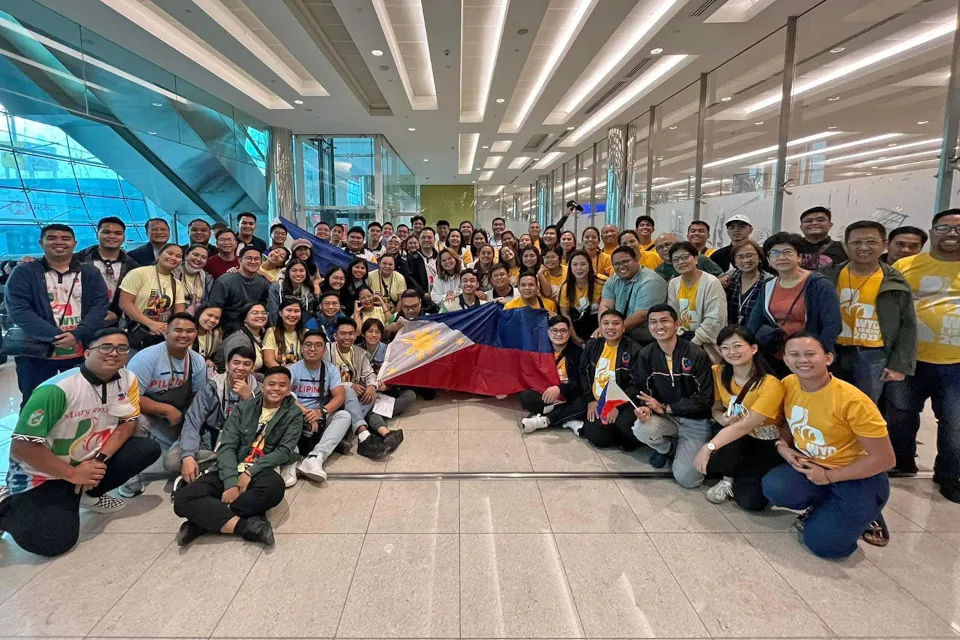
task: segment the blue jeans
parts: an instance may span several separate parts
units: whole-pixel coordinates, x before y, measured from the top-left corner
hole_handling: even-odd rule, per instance
[[[668,454],[672,446],[672,438],[677,438],[677,444],[672,465],[672,473],[677,483],[686,488],[695,488],[701,485],[705,477],[694,466],[696,455],[706,442],[710,439],[712,432],[710,421],[705,419],[697,419],[674,416],[662,416],[654,414],[645,422],[635,421],[632,431],[636,439],[662,454]]]
[[[904,470],[915,470],[916,439],[920,425],[920,414],[927,399],[931,398],[933,411],[938,423],[937,452],[934,470],[939,480],[960,480],[960,364],[934,364],[917,361],[915,375],[906,377],[904,381],[889,383],[886,388],[884,413],[887,420],[890,437],[896,456],[896,468]]]
[[[836,345],[837,357],[835,368],[836,375],[841,379],[854,385],[871,399],[875,404],[879,404],[880,398],[884,388],[884,383],[881,379],[887,359],[883,348],[865,348],[850,346]]]
[[[773,469],[765,475],[762,482],[763,492],[773,505],[796,510],[813,509],[804,525],[804,542],[811,552],[822,558],[838,559],[848,557],[857,549],[857,541],[870,524],[879,517],[889,497],[889,480],[885,472],[871,477],[825,485],[816,485],[788,464],[783,464]]]

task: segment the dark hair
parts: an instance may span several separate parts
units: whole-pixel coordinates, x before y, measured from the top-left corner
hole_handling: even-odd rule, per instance
[[[774,245],[783,244],[788,245],[794,249],[800,254],[804,251],[804,238],[798,234],[786,232],[778,232],[769,237],[763,244],[764,252],[768,254]]]
[[[739,393],[745,397],[750,391],[759,386],[766,375],[775,375],[759,350],[752,356],[753,367],[750,377]],[[743,326],[735,324],[731,324],[721,329],[715,341],[718,347],[727,340],[733,337],[739,337],[751,346],[759,346],[755,336]],[[731,387],[733,376],[733,366],[724,360],[721,371],[721,382],[729,394],[736,396]]]
[[[626,246],[621,245],[614,250],[611,255],[611,259],[618,253],[623,253],[628,255],[631,259],[636,260],[637,258],[637,253],[633,248]]]
[[[236,240],[236,233],[232,230],[228,228],[223,228],[218,230],[215,235],[215,239],[219,240],[221,236],[228,233],[235,236],[234,237]]]
[[[118,217],[113,216],[109,216],[103,218],[99,220],[97,226],[98,232],[104,224],[116,224],[120,226],[125,230],[126,226],[123,220]]]
[[[600,314],[599,319],[601,320],[605,317],[612,315],[620,319],[625,322],[625,315],[617,309],[611,309],[607,309]]]
[[[451,228],[449,231],[446,241],[445,241],[447,249],[453,249],[450,246],[450,242],[451,236],[455,233],[458,238],[460,243],[458,248],[455,250],[461,255],[465,250],[462,233],[460,232],[458,228]]]
[[[40,235],[41,240],[45,237],[47,233],[54,231],[65,232],[70,233],[71,237],[75,237],[75,232],[70,226],[58,223],[52,223],[41,228]]]
[[[677,311],[671,306],[665,303],[661,303],[651,306],[647,313],[647,318],[649,323],[650,316],[655,313],[667,312],[675,323],[679,318]]]
[[[255,215],[249,212],[240,212],[236,217],[236,221],[239,223],[243,218],[247,217],[252,218],[255,223],[257,219]]]
[[[206,252],[208,257],[210,256],[210,249],[207,244],[199,243],[195,243],[188,245],[184,253],[184,257],[195,249],[200,248]]]
[[[270,227],[269,230],[271,234],[278,228],[283,230],[286,232],[287,230],[285,226],[281,223],[276,223]]]
[[[370,328],[376,326],[382,335],[385,330],[383,323],[377,318],[371,317],[364,321],[360,331],[361,334],[365,334]]]
[[[587,297],[588,305],[592,305],[597,282],[592,260],[586,252],[582,249],[573,251],[568,257],[567,276],[564,284],[567,300],[572,303],[577,299],[576,292],[576,278],[572,270],[572,260],[576,257],[581,256],[585,258],[588,264],[587,283]],[[571,307],[571,313],[575,309]]]
[[[688,241],[682,241],[672,245],[668,253],[668,257],[672,260],[674,253],[681,250],[687,250],[695,259],[699,254],[698,250]]]
[[[420,221],[425,225],[426,225],[426,219],[424,216],[420,215],[414,215],[411,219],[411,223],[414,223],[419,220]]]
[[[530,246],[520,251],[518,262],[518,266],[522,273],[526,271],[533,270],[535,275],[543,263],[540,251],[534,246]],[[531,251],[535,253],[537,260],[535,267],[528,267],[524,264],[523,259],[524,255]]]
[[[444,248],[437,256],[437,275],[444,278],[449,277],[459,277],[461,269],[461,262],[458,256],[449,248]],[[449,254],[454,260],[455,264],[452,273],[447,273],[446,269],[442,266],[441,262],[443,254]]]
[[[302,337],[302,341],[306,341],[308,338],[315,337],[320,337],[325,344],[328,342],[327,337],[324,331],[319,329],[312,329],[305,332]]]
[[[410,228],[407,224],[402,223],[396,226],[396,230],[398,230],[401,228],[406,228],[409,232]]]
[[[259,249],[252,244],[246,244],[240,251],[238,254],[238,258],[242,258],[245,254],[252,251],[257,253],[259,257],[262,256]]]
[[[706,222],[702,220],[694,220],[688,225],[688,229],[694,225],[700,225],[706,228],[707,232],[709,233],[711,229],[710,225]]]
[[[278,366],[268,367],[263,373],[263,377],[264,383],[267,378],[273,375],[282,375],[288,378],[288,381],[292,379],[291,373],[285,366],[277,365]]]
[[[479,280],[479,276],[476,270],[469,268],[465,268],[461,270],[459,275],[461,279],[465,275],[472,275]]]
[[[207,225],[209,229],[211,225],[205,220],[201,218],[195,218],[189,222],[187,226],[188,228],[197,222],[200,222]]]
[[[285,337],[286,329],[282,318],[279,313],[281,311],[288,306],[297,305],[301,311],[301,316],[294,327],[294,331],[301,343],[304,330],[304,309],[302,303],[298,298],[291,296],[287,296],[282,298],[278,308],[278,314],[277,323],[273,328],[274,336],[278,350],[278,356],[286,352],[286,346]]]
[[[290,250],[286,247],[285,246],[281,246],[275,248],[270,251],[279,250],[285,251],[286,254],[284,260],[288,261],[290,258],[292,254]]]
[[[593,226],[586,226],[581,233],[581,239],[582,241],[584,236],[587,231],[593,231],[597,234],[598,238],[598,240],[601,238],[600,231],[597,227]]]
[[[383,226],[379,222],[373,221],[367,225],[367,229],[368,231],[373,228],[378,228],[382,230]]]
[[[819,213],[825,214],[828,219],[832,221],[832,213],[830,209],[826,207],[822,206],[814,206],[802,212],[799,217],[800,223],[808,215]]]
[[[145,225],[145,229],[149,230],[152,224],[157,223],[162,223],[169,228],[169,224],[164,218],[154,217],[156,218],[151,218],[146,221]]]
[[[348,317],[344,317],[336,321],[335,325],[335,329],[338,330],[341,326],[348,325],[355,329],[356,331],[357,327],[357,323],[353,319]]]
[[[349,235],[354,233],[358,233],[364,236],[365,238],[365,231],[362,227],[358,226],[353,226],[348,230],[347,234],[349,237]]]
[[[498,217],[500,216],[496,217],[491,221],[491,224],[499,220],[500,221],[506,223],[505,219],[502,217]]]
[[[762,263],[765,258],[765,253],[760,245],[753,240],[749,238],[734,244],[731,248],[731,255],[730,253],[731,262],[733,262],[741,249],[746,246],[754,248],[758,256],[758,269],[762,268]]]
[[[226,228],[228,228],[227,224],[223,222],[217,222],[210,226],[214,230],[218,230]]]
[[[222,319],[222,307],[214,304],[209,304],[205,303],[197,309],[196,313],[193,317],[199,331],[202,327],[200,326],[199,319],[202,314],[207,310],[212,308],[216,308],[221,310],[221,316],[218,320],[216,325],[211,332],[215,331],[220,328],[220,323]]]
[[[335,272],[340,271],[344,276],[344,288],[348,281],[346,270],[342,267],[335,265],[329,269],[327,273],[324,277],[324,281],[323,285],[328,291],[333,289],[329,286],[330,278]]]
[[[881,223],[871,220],[859,220],[852,223],[845,228],[844,235],[844,242],[848,242],[851,231],[862,229],[871,229],[878,232],[882,240],[887,240],[886,228]]]
[[[339,228],[343,231],[347,230],[346,229],[346,227],[344,224],[340,223],[335,223],[337,224],[332,225],[331,229],[340,227]]]
[[[441,219],[437,221],[436,226],[438,227],[444,225],[448,227],[450,227],[450,225],[449,221]]]
[[[391,222],[387,221],[385,221],[382,226],[382,228],[384,228],[388,225],[391,226],[392,229],[394,226]]]
[[[474,227],[474,226],[473,222],[468,220],[463,220],[459,223],[458,228],[461,227],[465,224],[470,225],[471,229],[471,231]]]
[[[251,348],[244,345],[240,345],[230,350],[226,362],[229,363],[235,355],[251,361],[256,362],[256,352]]]
[[[960,215],[960,209],[956,208],[951,208],[953,209],[948,209],[935,214],[932,220],[932,225],[936,225],[940,219],[947,216],[956,215]]]
[[[118,327],[107,327],[95,331],[87,341],[85,345],[87,349],[91,349],[101,340],[112,335],[124,335],[126,338],[126,332]]]
[[[490,270],[490,274],[492,277],[493,272],[499,269],[503,269],[509,274],[510,267],[506,263],[502,262],[496,262],[491,266]]]
[[[897,235],[909,234],[916,235],[921,238],[921,246],[925,244],[928,240],[928,234],[920,228],[913,226],[902,226],[892,230],[889,234],[888,238],[891,242]]]
[[[365,271],[364,280],[368,274],[369,276],[369,268],[365,259],[360,257],[355,257],[350,263],[347,270],[349,274],[348,280],[348,284],[352,283],[353,275],[353,268],[359,264],[363,266]]]
[[[478,228],[473,231],[471,238],[471,247],[479,250],[475,243],[478,235],[482,235],[484,240],[484,245],[489,244],[489,239],[487,234],[485,230]]]
[[[167,323],[169,328],[176,320],[182,320],[187,321],[194,325],[194,327],[198,327],[198,323],[196,318],[191,314],[184,312],[178,312],[171,315]]]
[[[542,252],[542,256],[544,256],[548,253],[552,253],[557,255],[558,259],[563,260],[563,251],[557,246],[551,246],[553,247],[548,247]]]
[[[628,229],[621,232],[618,237],[618,243],[623,246],[623,240],[624,236],[628,235],[632,235],[637,241],[639,244],[640,240],[638,235],[634,229]]]
[[[406,289],[400,296],[401,300],[405,298],[413,298],[420,299],[420,294],[414,289]]]
[[[801,331],[786,337],[784,341],[784,348],[790,340],[806,338],[815,340],[821,347],[826,354],[830,354],[833,352],[827,346],[821,337],[813,333],[806,331]]]
[[[436,233],[435,229],[431,226],[427,226],[425,225],[421,230],[421,235],[424,231],[428,231],[436,235]]]
[[[641,222],[648,222],[650,225],[655,227],[655,221],[651,216],[647,215],[641,215],[636,218],[634,226],[635,228],[638,227]]]
[[[572,325],[570,319],[565,316],[561,315],[554,315],[548,319],[548,327],[552,327],[558,324],[565,324],[569,329]]]
[[[321,225],[325,225],[329,228],[330,228],[330,224],[324,220],[320,220],[314,225],[314,229],[315,231],[317,227]]]
[[[261,340],[266,333],[266,327],[260,329],[259,336],[255,339],[252,333],[246,325],[246,319],[251,310],[256,306],[260,306],[266,309],[265,303],[257,301],[253,301],[243,306],[240,311],[239,317],[241,321],[238,329],[247,335],[253,344],[258,340]]]
[[[310,265],[305,261],[294,257],[289,260],[284,269],[284,274],[283,283],[280,287],[280,291],[281,295],[293,295],[292,283],[290,276],[290,270],[293,266],[300,265],[304,267],[306,274],[304,282],[300,286],[305,286],[310,280]],[[312,291],[312,287],[308,286],[306,287]],[[313,269],[316,269],[315,264]]]
[[[528,270],[520,273],[518,280],[518,284],[525,277],[534,277],[539,283],[539,279],[538,274],[532,271]]]

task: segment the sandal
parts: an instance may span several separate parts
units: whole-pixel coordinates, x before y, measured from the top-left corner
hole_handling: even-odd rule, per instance
[[[890,540],[890,534],[888,528],[882,515],[880,515],[877,520],[871,523],[867,529],[862,533],[862,539],[869,544],[878,547],[886,547]]]

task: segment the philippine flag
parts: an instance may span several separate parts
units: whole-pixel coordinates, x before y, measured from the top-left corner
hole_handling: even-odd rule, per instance
[[[629,397],[617,384],[614,378],[611,378],[604,387],[597,404],[597,412],[601,419],[601,421],[605,423],[610,411],[623,405],[628,403],[632,405],[632,402]]]
[[[335,247],[330,243],[322,240],[288,220],[279,217],[279,223],[286,228],[289,236],[294,240],[305,239],[311,242],[314,260],[321,274],[326,274],[331,267],[336,266],[348,269],[355,256],[346,251]],[[368,261],[368,271],[379,269],[375,263]]]
[[[482,395],[506,395],[530,389],[541,391],[559,383],[553,350],[547,334],[548,315],[545,311],[531,308],[504,310],[500,304],[490,303],[471,309],[436,315],[425,316],[412,321],[403,321],[403,327],[389,345],[379,376],[380,381],[396,385],[461,391]]]

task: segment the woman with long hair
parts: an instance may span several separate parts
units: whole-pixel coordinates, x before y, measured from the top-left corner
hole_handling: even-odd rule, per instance
[[[287,297],[282,302],[279,309],[279,318],[277,323],[267,331],[263,344],[263,361],[266,368],[280,365],[291,365],[301,358],[301,345],[304,332],[304,323],[303,312],[298,299],[293,297]]]
[[[321,286],[324,280],[320,273],[315,261],[313,254],[312,245],[310,241],[305,239],[301,239],[294,242],[291,246],[292,256],[290,260],[296,259],[304,262],[308,267],[308,274],[313,290],[315,296],[319,297]]]
[[[599,305],[605,278],[596,275],[589,257],[583,250],[577,250],[571,254],[567,268],[567,276],[560,293],[559,304],[560,313],[570,319],[573,327],[573,338],[581,343],[590,338],[599,325],[598,320]]]
[[[389,314],[399,303],[400,297],[407,287],[406,281],[403,275],[397,271],[397,258],[389,253],[385,253],[378,261],[378,270],[369,274],[367,278],[367,284],[375,294],[382,299],[384,311]]]
[[[271,285],[268,291],[267,306],[271,325],[276,325],[278,321],[281,302],[286,298],[291,297],[298,299],[305,317],[310,317],[315,313],[317,306],[317,299],[313,292],[312,285],[309,279],[309,269],[306,263],[295,258],[288,263],[283,272],[283,276]]]
[[[748,511],[761,511],[769,504],[760,486],[763,476],[782,462],[776,446],[780,425],[783,420],[783,386],[760,353],[756,339],[746,328],[736,325],[728,325],[717,335],[717,345],[724,362],[713,366],[714,394],[715,399],[712,411],[715,428],[714,436],[701,448],[694,461],[695,468],[701,473],[722,474],[722,480],[707,492],[706,497],[716,505],[732,497],[739,506]]]
[[[167,324],[172,314],[184,311],[186,306],[184,288],[172,273],[181,265],[183,258],[183,249],[178,245],[169,243],[160,248],[156,265],[136,268],[128,272],[120,284],[119,305],[124,314],[125,326],[131,348],[140,349],[163,342]]]
[[[291,256],[290,250],[282,246],[271,250],[262,264],[258,273],[272,283],[277,282],[281,275],[281,271],[289,260]]]
[[[326,275],[321,290],[321,294],[318,298],[318,300],[322,299],[327,293],[334,293],[339,297],[341,304],[341,308],[343,311],[344,297],[344,290],[347,280],[346,270],[338,266],[332,266]]]
[[[214,278],[204,270],[209,256],[209,247],[205,244],[192,244],[187,248],[182,264],[173,272],[175,277],[179,280],[184,289],[185,311],[195,316],[209,295],[213,285]]]
[[[565,267],[569,265],[569,260],[572,255],[577,249],[577,243],[575,234],[571,231],[564,231],[560,234],[558,243],[563,253],[563,258],[562,263]]]
[[[520,276],[527,271],[537,276],[543,264],[540,252],[535,248],[531,246],[522,250],[520,256]]]
[[[382,298],[374,294],[370,287],[364,285],[358,291],[353,317],[359,328],[368,318],[376,318],[384,322],[386,321],[386,315],[383,305]]]
[[[497,250],[490,245],[488,239],[486,231],[482,229],[476,229],[471,239],[471,245],[463,254],[464,264],[475,262],[479,255],[480,249],[485,246],[491,246],[494,250],[494,261],[496,261],[497,255]]]
[[[196,315],[198,333],[193,348],[205,358],[208,369],[217,370],[216,358],[222,338],[222,331],[219,326],[222,313],[222,309],[215,306],[203,306]]]
[[[516,286],[521,269],[516,250],[512,247],[505,244],[500,250],[499,254],[500,262],[504,264],[507,268],[512,286]]]
[[[559,301],[561,287],[567,278],[567,268],[562,265],[562,251],[557,247],[552,247],[544,250],[543,255],[543,264],[538,272],[538,277],[542,296],[549,298],[558,303]]]
[[[381,367],[386,357],[386,344],[381,340],[385,330],[383,321],[371,317],[364,321],[361,327],[361,333],[360,340],[369,361],[375,373],[379,373]]]
[[[516,253],[519,251],[518,241],[516,236],[511,230],[507,229],[501,235],[501,248],[508,246]]]
[[[254,302],[246,305],[241,311],[240,315],[243,320],[243,324],[231,334],[224,339],[220,348],[220,362],[224,362],[228,354],[237,346],[245,346],[253,350],[256,355],[254,366],[255,371],[261,370],[263,366],[263,348],[267,330],[268,316],[265,304],[258,302]]]
[[[345,313],[352,314],[355,306],[360,288],[366,286],[367,279],[369,272],[366,259],[357,256],[350,264],[347,270],[347,280],[342,293],[341,300],[345,308]]]
[[[455,299],[461,292],[460,281],[461,261],[449,247],[440,252],[437,259],[437,275],[431,288],[430,296],[432,301],[437,304],[441,304],[446,301]]]
[[[521,253],[528,248],[535,247],[532,237],[528,234],[523,234],[519,237],[518,244],[518,248]]]
[[[462,235],[458,229],[451,229],[444,244],[446,249],[450,249],[458,259],[463,259],[464,249]]]
[[[540,248],[542,254],[548,249],[558,247],[558,236],[557,227],[554,225],[549,225],[542,232]]]
[[[479,284],[479,290],[483,291],[487,289],[491,286],[490,279],[490,271],[495,263],[496,249],[491,245],[485,243],[478,251],[478,258],[467,266],[475,271]],[[478,232],[475,232],[475,237]]]
[[[610,256],[603,252],[600,246],[600,232],[596,227],[590,226],[585,228],[581,235],[582,248],[591,261],[595,273],[603,275],[609,278],[613,275],[613,268]]]
[[[757,243],[749,238],[734,245],[731,250],[731,260],[737,271],[729,278],[726,288],[728,315],[728,321],[732,324],[746,326],[764,283],[774,277],[761,268],[764,258],[763,250]]]

